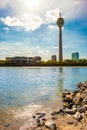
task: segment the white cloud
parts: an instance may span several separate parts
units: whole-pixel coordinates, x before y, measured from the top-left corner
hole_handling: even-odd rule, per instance
[[[56,46],[53,46],[54,49],[58,49],[60,47]]]
[[[45,51],[48,53],[51,51],[47,50]]]
[[[52,30],[58,30],[58,27],[53,25],[49,25],[48,28]]]
[[[8,5],[10,6],[13,12],[15,12],[16,15],[19,15],[25,13],[36,15],[36,14],[40,16],[46,14],[47,11],[49,16],[49,13],[52,13],[49,11],[56,9],[58,9],[59,8],[63,10],[63,14],[67,17],[65,18],[74,18],[79,17],[85,13],[86,15],[87,0],[82,1],[84,0],[50,0],[52,1],[48,0],[0,0],[0,8],[4,8]],[[50,14],[51,16],[49,17],[53,20],[54,20],[56,19],[52,18],[52,14]]]
[[[47,11],[46,17],[48,22],[51,23],[52,22],[56,22],[58,17],[59,17],[59,9],[55,9],[53,10]]]
[[[37,49],[40,49],[40,46],[36,46]]]
[[[1,1],[0,8],[5,8],[8,4],[10,8],[11,7],[12,11],[15,13],[15,16],[11,17],[10,15],[5,18],[1,18],[2,22],[3,22],[8,26],[14,26],[22,28],[26,29],[24,30],[27,31],[33,31],[40,27],[43,24],[47,24],[51,23],[56,22],[58,17],[59,17],[59,8],[63,10],[63,13],[62,13],[65,17],[66,21],[68,21],[70,19],[74,19],[78,17],[78,18],[83,15],[86,11],[85,12],[85,7],[87,3],[86,2],[86,0],[84,0],[85,2],[84,2],[81,0],[51,0],[51,3],[50,0],[25,0],[6,0],[0,0]],[[52,27],[50,24],[49,28],[52,29],[56,29],[56,27]]]
[[[1,18],[1,21],[8,26],[13,26],[20,27],[25,29],[25,31],[30,31],[30,30],[34,31],[35,30],[41,26],[42,22],[41,18],[38,16],[36,16],[25,14],[23,15],[19,18],[13,17],[13,18],[9,16],[8,16],[5,18]]]
[[[10,0],[0,0],[0,8],[4,8],[8,5],[9,1]]]
[[[5,18],[1,18],[2,23],[3,22],[8,26],[22,26],[23,24],[20,20],[15,17],[11,18],[12,17],[8,16]]]
[[[25,14],[24,13],[22,17],[21,18],[22,23],[23,21],[23,25],[26,31],[28,31],[33,30],[33,31],[40,27],[42,23],[42,19],[38,16],[31,15]]]
[[[8,46],[2,44],[4,43],[1,43],[0,46],[0,51],[7,51],[7,50],[11,48]]]
[[[3,29],[8,32],[10,30],[8,29],[10,28],[6,27]]]

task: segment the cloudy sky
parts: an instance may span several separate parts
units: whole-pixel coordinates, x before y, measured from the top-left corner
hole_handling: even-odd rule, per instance
[[[2,59],[8,56],[41,56],[42,60],[46,60],[51,59],[51,55],[55,55],[54,54],[58,55],[58,39],[59,31],[56,23],[57,19],[59,16],[59,9],[60,9],[65,20],[65,22],[63,30],[63,51],[64,59],[71,58],[72,51],[73,52],[79,52],[80,54],[80,58],[87,58],[87,0],[0,0],[0,59]]]

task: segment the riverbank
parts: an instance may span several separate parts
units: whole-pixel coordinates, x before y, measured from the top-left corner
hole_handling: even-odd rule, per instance
[[[72,92],[73,91],[65,90],[64,94],[63,92],[62,94],[63,100],[64,104],[63,102],[63,107],[60,109],[54,110],[54,111],[50,113],[50,119],[46,119],[46,114],[44,113],[36,113],[36,115],[32,117],[35,119],[36,123],[36,125],[34,129],[41,130],[47,130],[48,128],[52,130],[74,130],[72,129],[77,130],[87,130],[87,82],[83,82],[85,83],[80,83],[76,86],[78,86],[78,89]]]
[[[62,101],[62,100],[55,101],[55,103],[47,104],[46,103],[44,108],[42,105],[32,105],[28,107],[22,108],[18,110],[14,109],[11,115],[11,111],[7,112],[9,114],[5,115],[5,112],[0,114],[1,115],[0,119],[3,119],[1,120],[0,121],[0,130],[50,130],[48,129],[55,130],[87,130],[87,82],[83,82],[85,83],[79,83],[77,86],[79,87],[74,91],[65,90],[62,94],[63,102]]]
[[[87,64],[51,64],[47,65],[46,63],[46,65],[42,64],[38,65],[40,64],[32,65],[13,65],[8,64],[4,65],[0,65],[0,67],[87,67]]]
[[[47,129],[56,130],[74,130],[72,129],[77,130],[87,130],[87,82],[83,82],[85,83],[79,83],[78,85],[78,89],[72,92],[73,91],[65,90],[64,94],[63,92],[62,94],[63,100],[63,104],[62,108],[55,109],[55,110],[49,113],[42,112],[38,112],[32,117],[34,121],[33,125],[29,129],[28,124],[24,125],[26,126],[20,129],[21,130],[49,130]]]

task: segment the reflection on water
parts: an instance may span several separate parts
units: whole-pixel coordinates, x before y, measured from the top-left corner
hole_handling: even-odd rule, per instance
[[[60,95],[63,91],[63,68],[59,68],[59,83],[58,87],[59,85],[59,89]]]

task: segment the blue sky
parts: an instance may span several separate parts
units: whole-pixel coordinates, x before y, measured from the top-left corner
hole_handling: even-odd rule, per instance
[[[16,56],[41,56],[43,61],[44,60],[50,60],[52,55],[56,54],[58,58],[58,39],[59,31],[56,23],[57,19],[59,16],[59,9],[61,9],[62,14],[63,18],[64,16],[65,22],[63,30],[63,55],[64,59],[70,59],[73,52],[79,52],[80,56],[80,58],[87,58],[87,8],[87,0],[31,0],[4,0],[0,0],[0,59],[4,59],[5,57]]]

